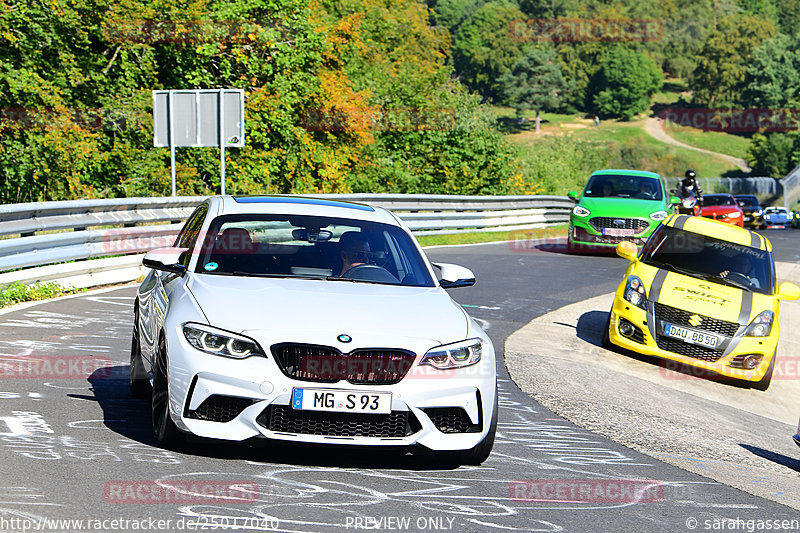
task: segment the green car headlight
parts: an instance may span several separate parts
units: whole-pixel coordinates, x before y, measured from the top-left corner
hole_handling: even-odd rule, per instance
[[[573,208],[573,214],[579,217],[586,217],[590,215],[591,213],[589,210],[579,205],[578,205]]]
[[[665,220],[668,215],[667,211],[661,210],[650,214],[650,218],[655,221],[661,221]]]

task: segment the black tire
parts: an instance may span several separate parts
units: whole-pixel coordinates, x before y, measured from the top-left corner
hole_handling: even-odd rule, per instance
[[[567,243],[567,247],[566,250],[568,254],[576,254],[578,253],[577,248],[574,243],[570,240],[568,239]]]
[[[141,358],[139,335],[139,319],[138,308],[134,312],[134,321],[132,334],[130,360],[129,375],[129,387],[131,395],[135,398],[142,399],[147,399],[150,394],[150,385],[145,372]]]
[[[496,385],[495,387],[494,408],[489,430],[484,439],[471,449],[457,452],[448,452],[441,455],[446,461],[463,465],[480,465],[488,458],[493,448],[498,421],[498,393]]]
[[[610,341],[609,331],[611,326],[611,312],[609,312],[607,320],[604,327],[601,342],[602,347],[608,350],[612,350],[614,345]]]
[[[766,373],[760,381],[752,383],[751,388],[762,391],[766,391],[770,386],[775,364],[775,361],[777,357],[777,353],[774,353]]]
[[[169,387],[168,364],[165,341],[162,336],[159,342],[158,349],[153,367],[153,382],[151,400],[151,419],[154,436],[161,445],[167,448],[174,448],[183,442],[183,435],[178,429],[171,417],[169,410]]]

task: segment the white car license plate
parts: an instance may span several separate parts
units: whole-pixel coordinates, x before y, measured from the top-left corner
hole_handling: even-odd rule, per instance
[[[603,228],[602,234],[608,236],[627,237],[631,237],[635,235],[635,230],[631,229],[619,228]]]
[[[298,410],[304,410],[382,414],[389,414],[391,410],[392,393],[388,392],[373,392],[325,389],[293,388],[292,407]]]
[[[718,340],[717,336],[685,328],[670,324],[665,324],[665,335],[683,340],[685,342],[699,345],[711,348],[715,348],[717,346]]]

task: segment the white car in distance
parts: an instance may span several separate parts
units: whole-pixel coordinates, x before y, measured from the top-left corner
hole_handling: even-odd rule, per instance
[[[153,432],[163,446],[175,446],[185,434],[235,441],[259,438],[319,444],[397,446],[444,455],[446,460],[466,464],[483,463],[493,447],[498,415],[495,351],[488,336],[444,290],[474,284],[473,272],[454,264],[431,265],[405,224],[388,210],[355,203],[288,196],[235,197],[219,196],[207,199],[191,215],[172,247],[147,252],[143,264],[152,269],[141,283],[135,301],[129,385],[134,396],[150,398]]]

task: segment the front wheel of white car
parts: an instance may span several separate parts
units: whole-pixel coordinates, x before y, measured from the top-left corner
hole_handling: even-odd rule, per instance
[[[489,430],[484,439],[474,447],[470,449],[456,452],[448,452],[442,455],[446,460],[465,465],[480,465],[488,458],[493,448],[498,421],[498,392],[495,388],[494,408]]]
[[[169,410],[169,383],[167,353],[165,340],[161,337],[153,368],[153,380],[151,402],[151,414],[152,426],[155,438],[162,445],[168,448],[177,446],[182,440],[182,434],[178,429],[172,419]]]
[[[129,374],[129,387],[131,394],[134,398],[146,399],[150,391],[150,387],[144,370],[141,358],[139,332],[139,317],[137,308],[134,313],[134,323],[132,333]]]

